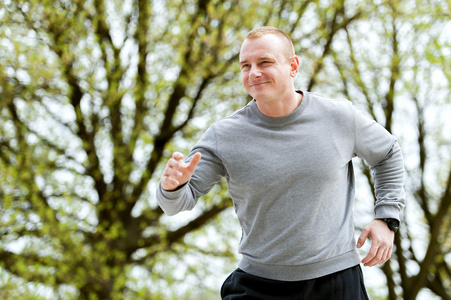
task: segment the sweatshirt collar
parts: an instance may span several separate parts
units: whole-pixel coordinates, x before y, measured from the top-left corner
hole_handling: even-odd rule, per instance
[[[302,113],[307,105],[307,103],[309,100],[309,93],[300,90],[296,90],[297,93],[299,93],[303,94],[303,99],[300,105],[291,113],[285,116],[279,117],[270,117],[263,114],[258,108],[256,104],[256,100],[254,99],[251,101],[250,106],[253,112],[262,120],[266,123],[273,124],[285,124],[289,122],[298,118]]]

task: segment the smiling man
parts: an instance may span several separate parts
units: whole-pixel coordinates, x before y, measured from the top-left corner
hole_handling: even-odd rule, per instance
[[[241,79],[244,86],[247,91],[254,99],[258,99],[256,103],[260,111],[268,116],[277,117],[287,115],[296,109],[302,100],[302,94],[296,93],[293,83],[293,79],[297,74],[299,67],[299,60],[294,51],[293,46],[288,36],[281,32],[279,35],[269,34],[270,28],[260,30],[251,32],[243,43],[241,48],[240,55]]]
[[[299,60],[295,55],[291,39],[282,31],[273,27],[259,27],[250,32],[243,43],[240,52],[241,79],[246,91],[254,98],[250,103],[230,116],[211,125],[184,161],[181,153],[175,152],[164,170],[157,192],[157,200],[164,211],[169,215],[193,208],[199,198],[207,193],[223,177],[227,179],[229,193],[242,229],[242,238],[238,249],[243,258],[238,267],[225,281],[221,289],[221,297],[226,300],[249,299],[368,299],[360,265],[371,266],[382,264],[391,257],[394,234],[399,225],[400,213],[405,204],[403,186],[404,171],[401,150],[395,138],[375,121],[364,117],[348,100],[337,101],[295,89],[293,80],[299,69]],[[355,188],[352,160],[356,156],[361,157],[370,165],[374,176],[377,201],[374,208],[376,219],[363,230],[356,244],[353,225],[352,208]],[[369,252],[361,261],[355,248],[364,244],[368,237],[373,241]]]

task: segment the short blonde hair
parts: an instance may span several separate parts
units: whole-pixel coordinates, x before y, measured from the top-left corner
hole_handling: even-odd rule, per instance
[[[295,56],[295,52],[293,43],[290,37],[283,31],[275,27],[269,26],[265,26],[261,27],[258,27],[252,30],[246,35],[245,39],[251,39],[260,37],[268,34],[272,34],[277,36],[278,37],[283,41],[289,42],[288,43],[286,48],[287,50],[287,58],[291,58],[291,57]]]

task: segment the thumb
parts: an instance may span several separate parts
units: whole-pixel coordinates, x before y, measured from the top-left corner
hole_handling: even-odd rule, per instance
[[[187,165],[187,169],[191,172],[193,173],[197,166],[200,161],[201,157],[201,153],[200,152],[196,152],[198,153],[195,153],[188,166]]]
[[[366,240],[368,236],[369,231],[365,229],[364,229],[359,237],[357,244],[357,248],[361,248],[365,243]]]

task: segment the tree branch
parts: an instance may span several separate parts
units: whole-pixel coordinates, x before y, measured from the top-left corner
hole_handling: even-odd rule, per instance
[[[393,52],[391,61],[391,65],[390,69],[391,73],[389,85],[389,89],[384,97],[385,101],[385,105],[384,110],[386,120],[385,121],[385,128],[390,132],[391,132],[393,112],[394,112],[394,107],[395,85],[399,77],[400,70],[399,66],[400,62],[400,58],[398,50],[398,33],[395,22],[396,20],[394,12],[392,18],[392,29],[393,33],[392,40],[392,48]]]
[[[0,263],[2,267],[11,273],[16,275],[28,281],[44,283],[54,286],[67,283],[67,280],[65,280],[64,276],[54,276],[54,282],[52,283],[48,281],[48,276],[42,272],[42,267],[35,269],[28,267],[35,265],[37,262],[40,266],[47,267],[58,267],[61,262],[54,260],[49,257],[45,257],[39,256],[35,254],[24,254],[26,253],[17,254],[6,250],[0,249]],[[18,264],[18,262],[23,262],[23,264]],[[25,268],[21,268],[22,265]]]
[[[377,120],[377,118],[374,111],[374,104],[371,100],[369,93],[368,88],[365,84],[362,79],[361,73],[358,62],[355,56],[354,46],[353,45],[349,31],[346,28],[345,30],[347,34],[347,39],[350,51],[350,57],[351,61],[353,64],[353,78],[355,82],[362,92],[366,100],[368,110],[374,120]]]
[[[321,56],[318,60],[317,64],[315,64],[313,74],[307,86],[308,86],[307,90],[311,91],[316,82],[316,77],[322,69],[324,65],[324,60],[327,55],[329,55],[332,43],[334,39],[335,34],[341,29],[345,28],[362,14],[359,12],[353,16],[349,18],[345,18],[345,11],[344,0],[343,0],[338,3],[334,2],[334,5],[339,6],[335,9],[333,17],[329,24],[325,27],[330,28],[327,36],[325,45]],[[343,17],[343,22],[338,22],[337,20],[339,16]]]
[[[425,215],[427,221],[430,226],[433,221],[433,217],[429,205],[428,200],[429,198],[427,194],[425,179],[425,169],[427,158],[427,153],[425,144],[426,134],[425,126],[424,121],[424,109],[420,105],[419,100],[414,95],[413,98],[416,106],[418,117],[418,128],[417,126],[418,134],[418,138],[419,154],[418,152],[419,160],[419,171],[421,172],[420,179],[420,186],[415,192],[415,197],[419,203]]]
[[[164,246],[164,248],[170,248],[172,244],[179,242],[185,235],[198,229],[199,229],[216,216],[223,211],[228,208],[232,206],[232,201],[227,198],[223,198],[220,202],[214,205],[196,218],[187,224],[173,231],[169,231],[164,234],[153,235],[145,240],[144,247],[152,247],[153,245],[157,245]],[[147,258],[154,255],[161,251],[161,247],[155,250],[152,250],[148,253]]]
[[[409,296],[413,299],[417,296],[418,292],[425,283],[427,281],[427,277],[430,273],[430,267],[435,264],[435,260],[436,256],[440,253],[440,244],[438,238],[442,230],[442,225],[444,222],[449,210],[451,206],[451,168],[449,171],[448,179],[444,193],[440,200],[438,209],[433,219],[433,223],[431,224],[430,237],[430,241],[427,249],[426,254],[424,259],[420,265],[420,271],[413,281],[411,286],[409,288]],[[449,227],[447,230],[449,231]]]

